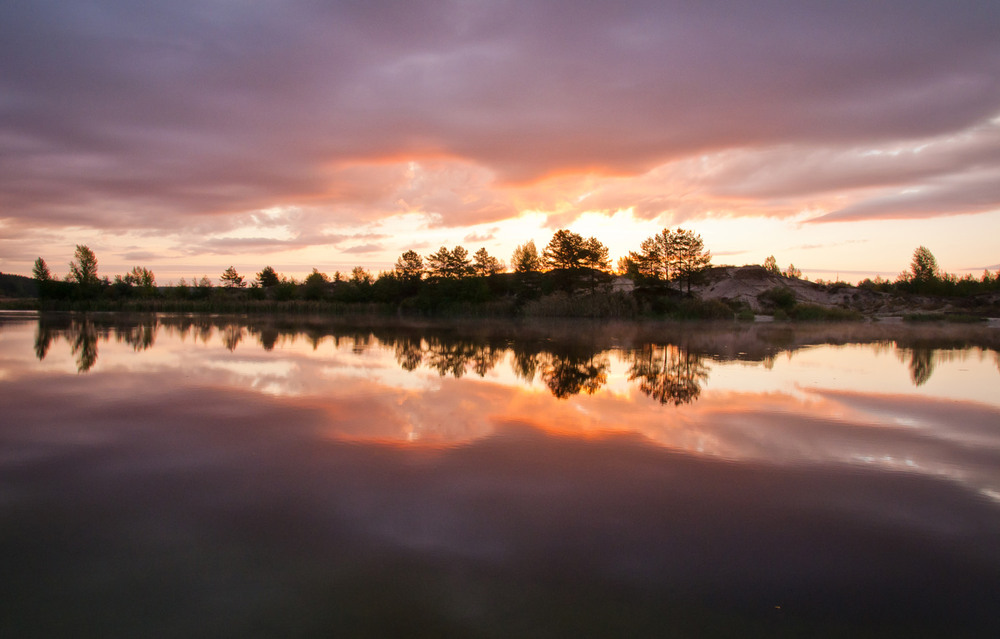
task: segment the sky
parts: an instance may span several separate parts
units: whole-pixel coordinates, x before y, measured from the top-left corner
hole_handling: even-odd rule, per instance
[[[540,250],[560,227],[602,240],[615,261],[660,229],[681,227],[700,233],[716,264],[759,264],[769,255],[815,279],[893,278],[907,268],[917,246],[928,246],[944,270],[960,275],[1000,269],[1000,5],[995,1],[738,1],[407,0],[402,2],[289,0],[179,0],[155,4],[123,0],[13,0],[0,4],[0,272],[29,274],[36,256],[62,277],[78,243],[95,250],[101,275],[113,276],[140,265],[154,270],[159,284],[205,275],[215,280],[230,264],[249,277],[268,264],[285,275],[390,268],[402,251],[429,254],[441,246],[481,248],[508,262],[514,247],[532,239]]]

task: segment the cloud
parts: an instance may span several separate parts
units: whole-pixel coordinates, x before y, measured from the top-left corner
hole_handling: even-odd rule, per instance
[[[494,239],[499,229],[497,228],[493,228],[481,233],[471,233],[465,236],[462,240],[468,243],[486,242]]]
[[[867,243],[871,240],[864,238],[861,239],[849,240],[833,243],[825,244],[806,244],[790,247],[786,250],[801,250],[826,249],[835,246],[845,246],[862,243]]]
[[[681,221],[710,215],[797,215],[806,207],[832,211],[826,220],[938,215],[996,208],[997,194],[984,182],[963,191],[959,177],[970,165],[986,176],[998,168],[996,118],[1000,110],[1000,11],[992,0],[953,4],[904,2],[797,3],[792,12],[784,2],[663,3],[640,0],[582,6],[570,0],[461,3],[415,0],[393,9],[375,4],[292,2],[238,7],[181,0],[139,12],[122,0],[79,4],[42,0],[0,9],[0,217],[40,228],[86,227],[103,230],[181,234],[232,226],[234,218],[255,214],[261,227],[277,226],[305,210],[331,224],[364,223],[407,212],[422,213],[442,228],[496,222],[530,209],[571,217],[579,211],[632,209],[636,218]],[[926,196],[901,198],[885,190],[924,187]],[[831,202],[825,195],[847,190],[850,201]],[[234,249],[253,248],[253,241],[233,242]]]
[[[352,233],[318,232],[310,230],[320,223],[311,216],[297,218],[294,224],[272,225],[276,235],[285,235],[285,237],[243,236],[214,236],[204,228],[198,233],[186,233],[175,246],[175,250],[183,254],[192,255],[205,253],[216,254],[239,254],[256,253],[265,254],[297,250],[317,246],[329,246],[338,247],[343,243],[361,240],[376,240],[389,237],[385,234],[372,232]],[[251,224],[227,224],[220,232],[225,233],[236,232],[256,228]]]
[[[138,262],[152,260],[162,257],[159,254],[147,251],[138,250],[134,250],[122,254],[121,256],[123,260]]]
[[[347,254],[363,254],[376,252],[382,250],[383,247],[379,244],[364,244],[350,247],[342,250],[341,252]]]
[[[180,250],[191,255],[206,253],[234,254],[257,253],[264,254],[277,252],[301,247],[302,245],[296,242],[266,237],[254,237],[244,238],[225,237],[208,239],[198,244],[184,247]]]
[[[976,173],[948,176],[902,190],[885,192],[816,218],[813,222],[828,222],[873,219],[911,219],[986,212],[1000,210],[1000,168]]]

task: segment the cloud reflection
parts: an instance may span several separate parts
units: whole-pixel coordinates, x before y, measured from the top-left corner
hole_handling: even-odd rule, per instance
[[[45,360],[56,341],[66,341],[79,372],[96,371],[98,351],[120,344],[130,347],[101,358],[108,371],[134,369],[134,355],[159,349],[178,353],[173,359],[149,360],[135,374],[170,377],[182,361],[184,381],[156,382],[198,387],[243,389],[268,396],[285,406],[305,406],[324,415],[323,437],[423,445],[458,445],[518,428],[582,437],[631,433],[668,448],[733,460],[861,465],[947,477],[988,492],[1000,490],[996,471],[1000,442],[989,424],[1000,423],[1000,410],[987,393],[977,402],[925,394],[938,364],[947,368],[942,384],[963,371],[995,377],[996,337],[990,332],[969,336],[939,335],[937,343],[921,328],[909,333],[899,326],[896,341],[852,326],[839,334],[836,329],[729,329],[672,335],[662,342],[623,333],[628,346],[611,347],[595,333],[580,330],[576,339],[550,339],[534,333],[521,335],[470,333],[456,330],[338,327],[317,322],[237,321],[229,318],[149,316],[130,322],[85,318],[40,318],[35,327],[34,356]],[[850,373],[872,368],[872,357],[895,352],[897,366],[909,371],[911,393],[873,387],[872,377]],[[852,341],[869,347],[820,346],[816,343]],[[190,337],[202,348],[184,346]]]
[[[936,635],[993,636],[965,630],[995,627],[996,537],[1000,489],[1000,405],[994,397],[996,337],[988,333],[945,336],[898,327],[892,342],[880,327],[712,327],[573,325],[573,331],[475,326],[358,327],[323,323],[168,317],[144,318],[134,325],[97,316],[0,323],[0,472],[5,530],[0,542],[8,556],[13,614],[39,628],[54,601],[86,622],[139,605],[149,593],[188,594],[242,630],[265,616],[295,624],[297,605],[343,608],[339,593],[363,593],[369,615],[402,608],[469,628],[472,611],[492,611],[473,620],[505,636],[519,633],[498,621],[526,615],[533,623],[571,609],[574,621],[596,609],[613,636],[622,618],[700,608],[708,592],[741,631],[746,617],[770,623],[777,602],[799,621],[820,615],[836,628],[905,627]],[[990,386],[980,402],[936,392],[935,382],[949,379]],[[908,365],[916,344],[936,354],[933,376],[918,386]],[[77,374],[76,343],[90,341],[101,357],[85,375]],[[861,371],[898,372],[905,391],[873,383]],[[190,599],[157,608],[171,625]],[[701,392],[681,394],[684,374],[699,381]],[[645,637],[666,627],[652,616]],[[274,583],[288,585],[276,604]]]

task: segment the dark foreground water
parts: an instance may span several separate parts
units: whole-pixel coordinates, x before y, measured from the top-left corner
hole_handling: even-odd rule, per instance
[[[350,327],[319,322],[169,317],[7,317],[0,323],[0,637],[401,637],[1000,636],[1000,328],[852,326],[511,324]]]

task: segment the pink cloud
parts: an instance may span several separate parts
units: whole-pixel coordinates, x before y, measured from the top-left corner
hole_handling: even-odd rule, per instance
[[[141,13],[109,0],[100,8],[42,2],[8,8],[0,25],[0,216],[9,227],[62,229],[72,227],[185,235],[233,226],[239,217],[275,207],[298,207],[329,224],[366,222],[415,211],[442,228],[496,222],[532,208],[571,218],[578,211],[632,208],[638,218],[681,221],[724,211],[728,215],[793,215],[833,193],[850,192],[851,202],[824,219],[942,215],[995,208],[1000,199],[984,180],[963,191],[965,170],[998,171],[996,115],[1000,112],[1000,15],[988,0],[957,6],[903,2],[786,5],[780,2],[659,3],[481,2],[456,6],[420,0],[394,8],[292,1],[279,7],[208,8],[182,1]],[[910,147],[926,140],[937,141],[928,152],[865,157],[864,150]],[[878,191],[871,200],[865,189],[924,188],[924,199]]]

